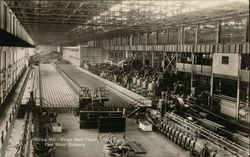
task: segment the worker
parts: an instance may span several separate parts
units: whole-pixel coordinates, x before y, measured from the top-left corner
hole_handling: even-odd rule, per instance
[[[127,88],[130,89],[132,82],[132,74],[130,73],[128,74],[127,83]]]
[[[4,143],[4,131],[2,131],[1,134],[1,143]]]
[[[161,117],[163,118],[165,114],[166,110],[166,102],[163,100],[161,103]]]
[[[135,113],[135,123],[139,124],[139,117],[138,113]]]

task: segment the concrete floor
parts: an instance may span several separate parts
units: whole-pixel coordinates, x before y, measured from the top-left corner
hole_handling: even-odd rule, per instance
[[[14,126],[11,133],[10,138],[8,141],[8,143],[5,156],[8,157],[14,157],[18,156],[16,154],[18,150],[17,148],[19,148],[16,146],[20,146],[20,142],[22,139],[22,134],[24,130],[25,120],[22,120],[16,119],[13,125],[14,125]]]
[[[95,129],[79,129],[78,122],[80,117],[76,117],[72,114],[66,113],[61,113],[63,114],[58,114],[57,121],[63,123],[63,132],[54,134],[55,139],[52,139],[52,141],[56,141],[56,148],[55,153],[56,157],[100,157],[104,156],[103,151],[104,140],[98,140],[98,131]],[[137,124],[134,123],[134,120],[130,119],[127,119],[126,124],[126,132],[125,136],[128,141],[135,141],[142,145],[146,149],[147,153],[138,155],[136,156],[141,157],[185,157],[190,156],[188,152],[183,150],[179,147],[160,134],[153,132],[144,132],[139,129]],[[90,87],[92,90],[97,87],[102,87],[103,83],[96,79],[84,73],[72,66],[68,65],[60,64],[60,68],[72,78],[75,83],[79,86],[83,86]],[[130,103],[117,94],[110,91],[110,99],[108,103],[115,104],[126,104]]]
[[[62,122],[63,126],[63,133],[55,133],[54,136],[58,142],[55,153],[56,157],[103,157],[102,149],[103,150],[104,141],[98,141],[98,131],[95,129],[79,129],[78,124],[79,117],[76,117],[71,114],[65,113],[63,114],[59,114],[57,118],[57,122]],[[139,143],[146,149],[147,153],[145,154],[138,154],[135,156],[142,157],[189,157],[189,152],[185,151],[160,134],[153,132],[144,132],[139,129],[137,124],[134,123],[134,120],[130,119],[126,119],[126,133],[125,138],[129,141],[135,141]]]

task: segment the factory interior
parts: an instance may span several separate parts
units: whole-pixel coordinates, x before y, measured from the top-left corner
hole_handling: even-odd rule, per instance
[[[0,157],[250,157],[250,63],[249,40],[249,0],[0,0]]]

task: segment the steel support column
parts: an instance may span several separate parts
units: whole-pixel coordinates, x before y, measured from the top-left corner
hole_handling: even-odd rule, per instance
[[[152,56],[151,60],[152,64],[152,68],[154,68],[154,62],[155,64],[154,59],[154,52],[153,51],[151,52]]]
[[[146,33],[146,38],[145,45],[149,45],[148,44],[149,32]]]
[[[193,83],[194,85],[193,79],[194,81],[194,65],[195,55],[193,51],[191,54],[192,63],[191,64],[191,70],[192,68],[191,75],[191,85],[190,83],[191,90],[194,86]],[[195,44],[198,44],[199,40],[199,26],[198,24],[196,28],[195,39]]]
[[[143,67],[145,67],[145,52],[142,52],[142,57]]]
[[[216,38],[216,42],[217,44],[220,43],[221,37],[221,23],[219,20],[217,23],[217,29]]]
[[[159,39],[159,32],[157,30],[156,32],[155,43],[154,41],[155,45],[158,45],[159,41],[158,37]]]
[[[132,46],[133,44],[133,37],[132,33],[129,37],[129,46]]]
[[[239,112],[240,110],[240,77],[238,77],[237,82],[237,92],[236,107],[236,120],[240,120],[240,116],[239,118],[240,114]]]
[[[247,110],[246,110],[248,114],[247,117],[247,123],[250,123],[250,83],[248,82],[247,81],[247,85],[246,98],[246,104]]]
[[[198,44],[199,42],[199,23],[196,28],[195,39],[195,44]]]
[[[240,111],[242,107],[240,103],[241,103],[240,100],[240,87],[241,81],[240,83],[241,79],[241,54],[237,54],[239,55],[238,64],[238,70],[237,85],[237,92],[236,107],[236,118],[237,122],[239,120],[241,120],[242,116],[240,112]]]
[[[3,77],[3,63],[2,59],[3,61],[3,57],[2,53],[3,47],[0,46],[0,105],[2,103],[3,99],[3,87],[2,83]]]
[[[140,33],[138,31],[138,45],[142,44],[141,43],[140,38]]]
[[[212,61],[211,71],[210,84],[210,103],[212,109],[213,103],[213,88],[214,80],[213,67],[213,58]],[[213,57],[213,52],[212,54],[212,59]]]
[[[190,82],[191,80],[190,85],[190,89],[194,88],[193,87],[193,85],[194,73],[193,75],[194,71],[194,56],[195,58],[193,51],[191,54],[192,63],[191,64],[191,78]]]
[[[185,37],[184,26],[181,26],[180,29],[180,44],[184,44],[185,40],[184,42]]]
[[[169,29],[167,29],[166,34],[166,44],[169,44],[169,39],[170,41],[169,36]]]

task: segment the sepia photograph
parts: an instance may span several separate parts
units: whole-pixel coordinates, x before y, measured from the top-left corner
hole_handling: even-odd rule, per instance
[[[250,78],[249,25],[249,0],[0,0],[0,157],[250,157]]]

